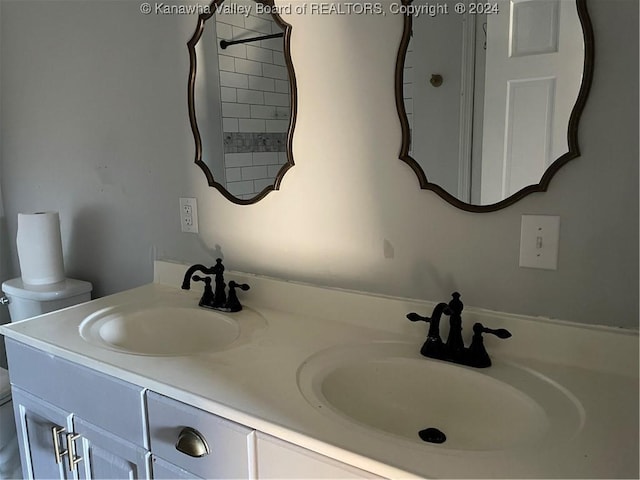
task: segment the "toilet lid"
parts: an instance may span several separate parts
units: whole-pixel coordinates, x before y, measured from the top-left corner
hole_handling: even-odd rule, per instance
[[[25,284],[22,280],[20,276],[6,281],[2,283],[2,291],[9,296],[38,301],[50,301],[62,299],[66,299],[71,297],[88,293],[92,291],[92,283],[71,278],[67,278],[60,282],[46,285],[33,285]]]
[[[8,371],[0,367],[0,404],[4,403],[5,398],[10,397],[11,392]]]

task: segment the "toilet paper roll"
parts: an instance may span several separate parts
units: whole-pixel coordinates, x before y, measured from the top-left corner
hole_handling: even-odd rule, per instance
[[[65,279],[59,216],[58,212],[40,212],[32,214],[18,214],[17,247],[22,280],[25,284],[42,285],[60,282]]]

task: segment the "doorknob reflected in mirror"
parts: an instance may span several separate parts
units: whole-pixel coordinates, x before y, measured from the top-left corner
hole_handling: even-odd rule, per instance
[[[443,79],[442,75],[438,74],[432,74],[430,80],[431,85],[434,87],[440,87],[443,83]]]

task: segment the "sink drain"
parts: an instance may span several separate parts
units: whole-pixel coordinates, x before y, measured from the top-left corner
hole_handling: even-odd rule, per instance
[[[430,427],[432,428],[427,428],[419,431],[419,435],[422,440],[426,442],[431,443],[440,444],[446,442],[446,436],[443,432],[436,428]]]

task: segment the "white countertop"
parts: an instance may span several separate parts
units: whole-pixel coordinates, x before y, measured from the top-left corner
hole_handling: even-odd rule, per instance
[[[386,477],[471,478],[605,478],[638,476],[638,333],[603,327],[592,327],[465,308],[463,315],[465,333],[475,320],[493,328],[508,328],[514,335],[508,341],[485,339],[488,352],[496,359],[505,359],[533,369],[576,396],[583,410],[584,422],[576,437],[561,444],[540,444],[495,451],[456,451],[437,445],[415,443],[320,413],[305,400],[297,386],[298,369],[309,356],[329,347],[384,341],[414,342],[418,352],[427,332],[424,324],[409,323],[404,316],[412,310],[429,316],[433,303],[382,297],[291,283],[230,272],[225,276],[251,284],[251,290],[240,294],[242,305],[264,318],[264,328],[258,328],[224,351],[186,356],[140,356],[97,347],[81,338],[77,329],[85,317],[102,308],[133,302],[172,302],[197,305],[202,286],[193,286],[191,292],[178,289],[186,266],[157,261],[155,283],[25,321],[3,326],[2,334],[61,357],[139,385],[373,473]]]

